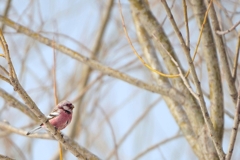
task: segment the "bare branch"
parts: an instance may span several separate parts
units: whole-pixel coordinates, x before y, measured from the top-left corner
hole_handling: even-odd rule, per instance
[[[0,79],[1,79],[6,82],[10,84],[11,84],[10,80],[4,76],[0,75]]]
[[[223,35],[228,33],[235,29],[240,23],[240,21],[238,22],[229,29],[228,29],[224,31],[216,30],[216,33],[219,35]]]
[[[239,90],[238,96],[236,109],[234,117],[234,124],[232,128],[232,132],[231,133],[229,146],[227,155],[226,156],[225,160],[231,160],[232,155],[234,147],[234,143],[235,144],[238,131],[238,129],[240,118],[240,87]]]
[[[239,57],[240,43],[240,37],[239,35],[236,49],[236,52],[234,60],[234,64],[233,68],[232,75],[234,82],[236,80],[237,72],[238,61]]]
[[[147,153],[155,149],[160,146],[169,142],[178,138],[182,137],[182,135],[178,134],[176,134],[176,135],[170,138],[168,138],[158,143],[153,145],[137,155],[137,156],[134,157],[133,160],[136,160],[143,156]]]
[[[186,45],[189,49],[190,51],[190,40],[189,27],[188,18],[188,14],[187,9],[186,0],[183,0],[184,15],[184,17],[186,32],[187,36],[186,37]]]
[[[0,159],[3,160],[15,160],[13,159],[8,157],[0,154]]]
[[[128,75],[113,69],[107,66],[105,66],[98,62],[89,58],[85,57],[78,53],[66,47],[55,42],[36,33],[32,31],[27,28],[20,25],[15,22],[14,22],[9,19],[4,18],[0,15],[0,21],[1,21],[7,25],[17,30],[18,32],[23,33],[39,41],[40,42],[57,49],[58,50],[83,63],[90,66],[90,67],[100,71],[107,75],[117,78],[131,84],[146,90],[157,93],[167,96],[171,97],[175,97],[174,99],[177,103],[182,104],[185,100],[185,99],[182,95],[178,94],[177,95],[178,91],[177,90],[173,88],[169,88],[169,86],[161,87],[159,87],[155,85],[150,85],[147,83],[143,82]]]
[[[76,142],[61,133],[64,138],[65,142],[65,144],[68,144],[72,146],[72,148],[74,148],[85,158],[79,157],[79,159],[92,159],[90,160],[100,159],[98,158],[92,154],[87,150],[83,147],[79,146]],[[18,134],[24,136],[26,136],[26,131],[13,127],[10,125],[4,122],[0,122],[0,128],[5,130],[6,132],[10,132]],[[52,136],[54,135],[50,136],[49,134],[38,134],[34,133],[26,137],[34,138],[47,139],[52,140],[56,140],[56,135]],[[66,147],[66,145],[62,145],[65,147]]]
[[[54,139],[54,137],[49,135],[50,134],[39,134],[35,133],[28,136],[26,135],[26,131],[24,130],[23,130],[16,128],[5,122],[0,122],[0,128],[3,130],[1,131],[8,132],[8,134],[9,136],[9,133],[13,133],[18,134],[24,136],[33,138],[48,139]]]
[[[7,93],[7,92],[0,88],[0,97],[1,97],[5,100],[8,105],[13,107],[19,110],[28,116],[32,119],[36,121],[38,120],[37,118],[28,107],[19,101],[11,95]]]

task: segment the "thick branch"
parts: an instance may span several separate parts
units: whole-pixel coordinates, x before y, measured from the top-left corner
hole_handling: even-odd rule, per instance
[[[85,64],[90,66],[90,67],[100,71],[103,73],[113,77],[117,78],[140,88],[148,90],[148,91],[157,93],[170,97],[174,97],[174,99],[177,103],[182,104],[183,104],[186,99],[186,98],[175,89],[170,86],[159,87],[159,86],[154,85],[150,85],[146,83],[127,75],[123,73],[113,69],[107,66],[105,66],[98,62],[89,58],[85,57],[78,53],[66,47],[36,33],[32,31],[27,28],[20,25],[15,22],[11,21],[10,19],[4,18],[0,15],[0,21],[13,28],[19,32],[27,35],[33,38],[38,41],[56,49],[65,54]]]

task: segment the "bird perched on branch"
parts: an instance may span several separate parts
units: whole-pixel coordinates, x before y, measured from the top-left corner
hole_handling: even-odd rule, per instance
[[[65,100],[61,102],[60,102],[47,117],[47,118],[49,121],[49,123],[53,125],[58,131],[63,129],[70,123],[72,118],[72,114],[74,106],[72,103],[66,100]],[[42,123],[41,125],[36,128],[26,133],[28,134],[25,135],[29,135],[41,129],[42,128],[44,128],[44,124]]]

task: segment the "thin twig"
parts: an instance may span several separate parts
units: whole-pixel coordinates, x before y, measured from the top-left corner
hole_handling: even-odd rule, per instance
[[[128,136],[134,129],[143,119],[144,118],[145,118],[147,114],[148,116],[148,114],[159,101],[161,101],[161,98],[159,98],[151,104],[145,111],[131,126],[127,131],[122,137],[117,144],[117,148],[111,152],[110,151],[109,157],[108,155],[106,159],[108,160],[111,159],[111,158],[115,153],[117,150],[123,143]]]
[[[176,135],[170,138],[168,138],[158,143],[153,145],[142,152],[133,158],[133,160],[137,160],[141,158],[140,157],[144,156],[146,154],[154,149],[155,149],[161,145],[165,144],[169,142],[178,138],[182,137],[182,134],[181,136],[178,132]]]
[[[5,131],[6,132],[14,133],[24,136],[33,138],[46,139],[53,139],[53,136],[52,136],[48,134],[43,134],[35,133],[28,136],[26,135],[26,131],[18,128],[16,128],[5,122],[0,122],[0,127],[2,130],[1,132]],[[9,133],[8,134],[9,136]]]
[[[63,152],[61,143],[59,141],[59,159],[62,160],[63,160]]]
[[[184,83],[186,87],[193,96],[199,101],[199,97],[198,96],[193,90],[191,86],[186,78],[183,73],[178,63],[177,62],[167,50],[161,43],[160,44],[165,51],[168,55],[177,68],[179,72],[179,74]]]
[[[235,83],[237,73],[237,69],[239,56],[240,44],[240,37],[239,35],[237,45],[236,52],[234,60],[234,64],[232,73],[232,77]]]
[[[240,118],[240,87],[239,89],[237,102],[236,109],[234,117],[234,123],[231,134],[230,139],[230,141],[227,155],[226,156],[225,160],[230,160],[234,149],[234,143],[235,145],[237,135],[238,129]]]
[[[229,112],[229,111],[225,109],[224,112],[229,118],[234,119],[234,118],[233,114]]]
[[[189,29],[188,16],[187,9],[186,0],[183,0],[183,4],[184,14],[184,19],[186,31],[186,45],[189,49],[190,52],[190,38]]]
[[[195,50],[194,49],[194,54],[192,59],[193,63],[197,54],[198,48],[200,44],[202,37],[204,27],[207,21],[208,13],[211,7],[213,0],[211,0],[209,4],[205,13],[204,17],[200,31],[197,44]],[[185,76],[188,76],[190,72],[191,69],[189,69]]]
[[[59,104],[58,103],[57,87],[56,74],[56,69],[57,65],[56,58],[56,52],[55,48],[53,48],[54,52],[53,57],[53,70],[52,68],[53,72],[53,85],[54,97],[55,105]],[[59,141],[59,159],[62,160],[63,160],[63,152],[61,143]]]
[[[38,120],[38,119],[27,106],[18,100],[10,94],[8,93],[4,90],[0,88],[0,97],[3,98],[8,106],[11,106],[19,110],[23,113],[25,114],[32,119],[36,121]]]
[[[2,69],[8,76],[9,74],[9,73],[4,67],[0,65],[0,69]]]
[[[7,0],[7,2],[3,15],[5,17],[7,17],[10,10],[11,5],[12,1],[13,0]],[[1,26],[1,30],[4,31],[5,26],[3,23]]]
[[[79,101],[79,99],[83,97],[86,92],[96,83],[103,77],[103,74],[100,74],[99,76],[92,81],[86,85],[85,84],[84,88],[82,88],[81,92],[80,90],[77,96],[73,98],[72,102],[74,103],[75,102]]]
[[[0,75],[0,79],[1,79],[6,82],[10,84],[11,85],[10,79],[9,79],[6,77],[2,75]]]
[[[1,57],[5,58],[5,55],[4,54],[0,54],[0,58]]]
[[[54,54],[53,59],[53,70],[52,68],[53,72],[53,87],[54,95],[55,105],[59,104],[58,103],[57,87],[56,74],[56,64],[57,66],[56,62],[57,64],[56,59],[56,52],[54,48],[54,52],[53,56]]]
[[[229,29],[228,29],[224,31],[217,30],[216,33],[219,35],[223,35],[228,33],[235,29],[240,23],[240,21],[238,22]]]
[[[111,134],[113,139],[114,145],[114,154],[116,155],[116,159],[119,160],[118,151],[118,145],[116,141],[116,135],[115,135],[113,127],[110,121],[109,117],[101,107],[99,106],[98,108],[102,113],[106,119],[107,122],[110,128]]]

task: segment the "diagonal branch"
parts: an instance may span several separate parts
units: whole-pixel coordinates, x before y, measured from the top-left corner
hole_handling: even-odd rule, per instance
[[[87,160],[91,160],[100,159],[95,156],[91,155],[91,153],[83,147],[78,145],[78,144],[67,136],[66,136],[62,134],[63,137],[66,142],[64,142],[70,145],[78,151],[85,158],[78,158],[81,159]],[[10,132],[18,134],[24,136],[26,136],[26,132],[25,131],[18,128],[16,128],[6,123],[2,122],[0,122],[0,129],[2,129],[6,131],[6,132]],[[52,136],[48,134],[37,134],[35,133],[27,137],[34,138],[47,139],[52,140],[56,140],[55,136]]]
[[[182,104],[183,104],[186,99],[183,95],[179,94],[177,93],[179,93],[176,89],[169,86],[160,87],[155,85],[150,85],[147,83],[143,82],[128,75],[113,69],[107,66],[105,66],[98,62],[89,58],[83,56],[77,52],[74,51],[66,47],[38,34],[27,28],[20,25],[15,22],[11,21],[10,19],[4,18],[0,15],[0,21],[1,21],[5,24],[13,28],[19,32],[27,35],[37,40],[42,43],[54,48],[67,55],[97,70],[98,70],[107,75],[110,76],[117,78],[140,88],[148,90],[148,91],[157,93],[170,97],[175,97],[174,99],[177,103]]]
[[[14,89],[24,101],[25,103],[35,115],[35,116],[39,118],[40,122],[43,123],[53,136],[67,149],[73,154],[77,157],[81,159],[85,159],[89,157],[93,158],[94,159],[99,159],[98,157],[93,154],[89,152],[88,153],[87,155],[84,155],[85,151],[81,151],[77,150],[75,146],[71,144],[63,138],[62,134],[61,133],[56,131],[56,130],[49,122],[46,117],[39,109],[35,103],[30,97],[27,93],[23,88],[19,82],[14,69],[9,52],[7,44],[1,30],[0,31],[0,42],[4,52],[6,59],[8,63],[9,69],[9,77],[11,84],[12,85]]]
[[[8,105],[18,109],[32,119],[36,121],[37,121],[37,118],[28,107],[19,101],[11,95],[2,89],[0,87],[0,97],[1,97],[5,100]]]
[[[234,144],[235,144],[238,130],[240,118],[240,90],[239,90],[237,102],[236,109],[234,117],[234,123],[231,134],[229,146],[227,155],[226,156],[226,160],[231,160],[232,152],[233,154]]]

